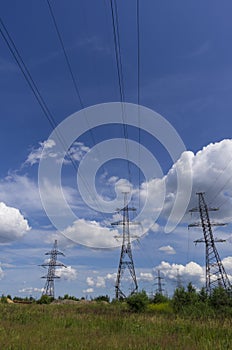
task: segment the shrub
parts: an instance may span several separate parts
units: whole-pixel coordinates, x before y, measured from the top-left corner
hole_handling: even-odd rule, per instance
[[[145,291],[141,291],[143,292],[136,293],[130,296],[126,299],[127,305],[128,305],[130,310],[134,312],[141,312],[145,310],[149,302],[149,299]]]
[[[164,295],[160,293],[156,293],[154,296],[153,300],[151,301],[156,304],[159,303],[165,303],[169,301],[167,300],[169,300],[167,296],[164,296]]]
[[[154,304],[154,303],[148,305],[147,310],[148,308],[148,311],[156,312],[158,313],[171,314],[173,313],[173,309],[170,303],[171,302],[164,302],[162,303],[158,303]]]
[[[110,302],[110,297],[107,295],[103,295],[96,297],[94,300],[99,302],[100,301]]]
[[[41,298],[36,302],[39,304],[49,304],[55,299],[47,295],[42,295]]]

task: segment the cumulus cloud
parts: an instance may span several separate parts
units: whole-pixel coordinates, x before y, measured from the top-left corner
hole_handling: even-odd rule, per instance
[[[177,282],[177,278],[179,274],[183,284],[187,284],[191,281],[195,286],[199,288],[205,285],[205,277],[204,268],[195,262],[191,261],[185,265],[179,264],[174,264],[176,263],[170,264],[169,262],[163,261],[155,268],[156,271],[160,270],[165,278],[175,282]]]
[[[103,226],[99,223],[95,221],[91,221],[83,219],[79,219],[74,222],[72,226],[70,226],[62,232],[66,237],[76,242],[92,247],[98,248],[113,247],[117,246],[117,243],[114,237],[118,235],[118,231],[114,229],[114,230],[107,227]]]
[[[96,283],[96,287],[100,288],[104,288],[105,286],[105,278],[101,276],[98,276],[97,279]]]
[[[159,251],[161,251],[169,255],[176,254],[176,252],[174,248],[169,245],[167,246],[163,246],[159,248]]]
[[[183,161],[182,167],[185,168],[185,163],[190,161],[191,165],[193,182],[192,194],[189,205],[190,208],[197,206],[197,201],[196,192],[206,192],[206,200],[216,206],[223,203],[225,204],[220,207],[220,212],[213,214],[217,217],[226,220],[231,217],[232,201],[232,179],[231,175],[232,169],[232,139],[226,139],[219,142],[210,144],[205,147],[194,155],[192,152],[185,152],[186,157]],[[178,163],[176,163],[169,172],[166,178],[167,193],[170,195],[167,199],[165,210],[168,212],[173,203],[176,185],[176,178],[174,170]]]
[[[154,277],[152,273],[146,272],[140,272],[138,279],[139,280],[146,281],[150,282],[154,280]]]
[[[81,291],[84,293],[93,293],[94,291],[94,289],[92,288],[88,288],[84,290]]]
[[[230,278],[231,284],[232,282],[232,256],[231,256],[224,258],[222,261],[224,267],[227,273],[229,278]]]
[[[109,273],[106,275],[106,279],[108,280],[112,280],[115,281],[117,276],[117,273]]]
[[[94,286],[95,284],[95,283],[92,277],[87,277],[86,280],[87,285],[90,286]]]
[[[230,220],[232,207],[232,179],[231,175],[232,171],[232,139],[226,139],[216,143],[211,143],[195,154],[190,151],[185,151],[177,161],[163,178],[155,178],[141,184],[140,191],[134,189],[134,196],[140,195],[142,205],[148,200],[151,204],[146,213],[146,217],[142,218],[141,222],[148,220],[145,224],[149,225],[149,219],[151,223],[158,212],[161,218],[166,219],[169,217],[170,213],[173,208],[177,193],[177,171],[182,174],[182,178],[192,177],[192,193],[187,210],[197,206],[197,200],[196,192],[205,192],[206,202],[216,206],[220,205],[220,211],[214,213],[215,219]],[[185,191],[178,188],[179,197],[185,197]],[[183,212],[184,217],[182,222],[188,222],[190,217]],[[162,203],[162,194],[165,187],[165,192],[164,203]],[[181,208],[177,208],[177,214]]]
[[[65,267],[63,266],[56,269],[56,275],[65,280],[72,281],[77,279],[77,273],[76,269],[75,269],[70,266]]]
[[[30,229],[29,225],[27,221],[23,216],[18,209],[11,207],[6,206],[3,202],[0,202],[0,243],[5,243],[13,241],[18,239],[24,236]]]

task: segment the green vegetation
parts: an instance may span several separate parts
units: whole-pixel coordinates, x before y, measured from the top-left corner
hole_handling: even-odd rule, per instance
[[[232,304],[230,295],[220,288],[216,289],[211,297],[207,297],[204,290],[197,292],[190,283],[186,290],[182,288],[176,290],[172,299],[156,295],[153,299],[149,300],[145,292],[132,295],[125,301],[120,302],[114,301],[109,303],[106,296],[101,296],[92,301],[82,300],[78,301],[66,296],[48,304],[33,303],[29,304],[8,304],[4,302],[0,304],[0,349],[36,350],[41,349],[61,350],[70,349],[96,350],[101,349],[131,349],[182,350],[231,349]],[[70,300],[71,304],[67,304],[66,300]]]

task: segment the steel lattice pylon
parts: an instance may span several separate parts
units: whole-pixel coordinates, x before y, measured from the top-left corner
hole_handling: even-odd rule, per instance
[[[165,278],[161,277],[160,272],[160,270],[158,270],[158,274],[156,278],[154,278],[158,280],[157,281],[155,284],[157,285],[156,293],[161,294],[159,295],[163,295],[164,289],[162,288],[163,286],[163,282],[161,281]]]
[[[131,276],[133,285],[131,293],[132,295],[138,291],[138,286],[136,276],[133,259],[132,252],[130,237],[130,232],[129,228],[130,224],[129,217],[129,211],[135,211],[135,208],[129,208],[127,202],[127,194],[125,191],[124,196],[124,208],[118,211],[123,212],[123,220],[118,222],[112,223],[112,225],[122,225],[123,227],[122,244],[119,264],[117,276],[115,287],[115,295],[116,299],[127,298],[126,294],[122,291],[121,284],[121,280],[125,269],[128,268]]]
[[[216,247],[215,242],[225,242],[222,239],[218,240],[214,239],[212,230],[212,226],[226,225],[223,223],[211,223],[209,216],[209,211],[215,211],[219,209],[215,208],[208,208],[204,198],[204,193],[202,192],[197,193],[199,202],[198,207],[189,211],[192,212],[199,212],[200,214],[201,223],[190,224],[189,227],[201,226],[203,231],[204,239],[196,240],[195,243],[201,242],[205,242],[206,266],[206,292],[210,295],[214,287],[220,286],[229,291],[231,291],[231,285],[223,265],[219,255]]]
[[[54,245],[51,251],[48,252],[44,254],[46,255],[50,255],[50,258],[48,262],[41,265],[40,266],[44,267],[48,267],[48,271],[46,276],[42,276],[41,278],[46,278],[46,281],[42,295],[46,295],[54,298],[55,294],[54,289],[54,279],[57,279],[61,277],[55,274],[55,270],[57,266],[62,267],[60,266],[66,267],[65,265],[59,262],[57,262],[57,255],[61,255],[64,256],[64,254],[57,249],[57,240],[55,240]]]

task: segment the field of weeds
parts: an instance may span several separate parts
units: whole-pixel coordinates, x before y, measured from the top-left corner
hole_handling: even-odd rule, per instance
[[[203,317],[199,319],[185,316],[179,316],[170,313],[165,314],[152,310],[141,313],[131,313],[122,306],[98,303],[99,304],[61,305],[54,304],[46,305],[16,305],[12,304],[0,305],[0,349],[8,350],[13,349],[27,350],[48,349],[62,350],[69,349],[81,349],[85,350],[92,349],[149,349],[191,350],[218,349],[224,350],[231,349],[232,330],[231,332],[232,319],[228,318]]]

